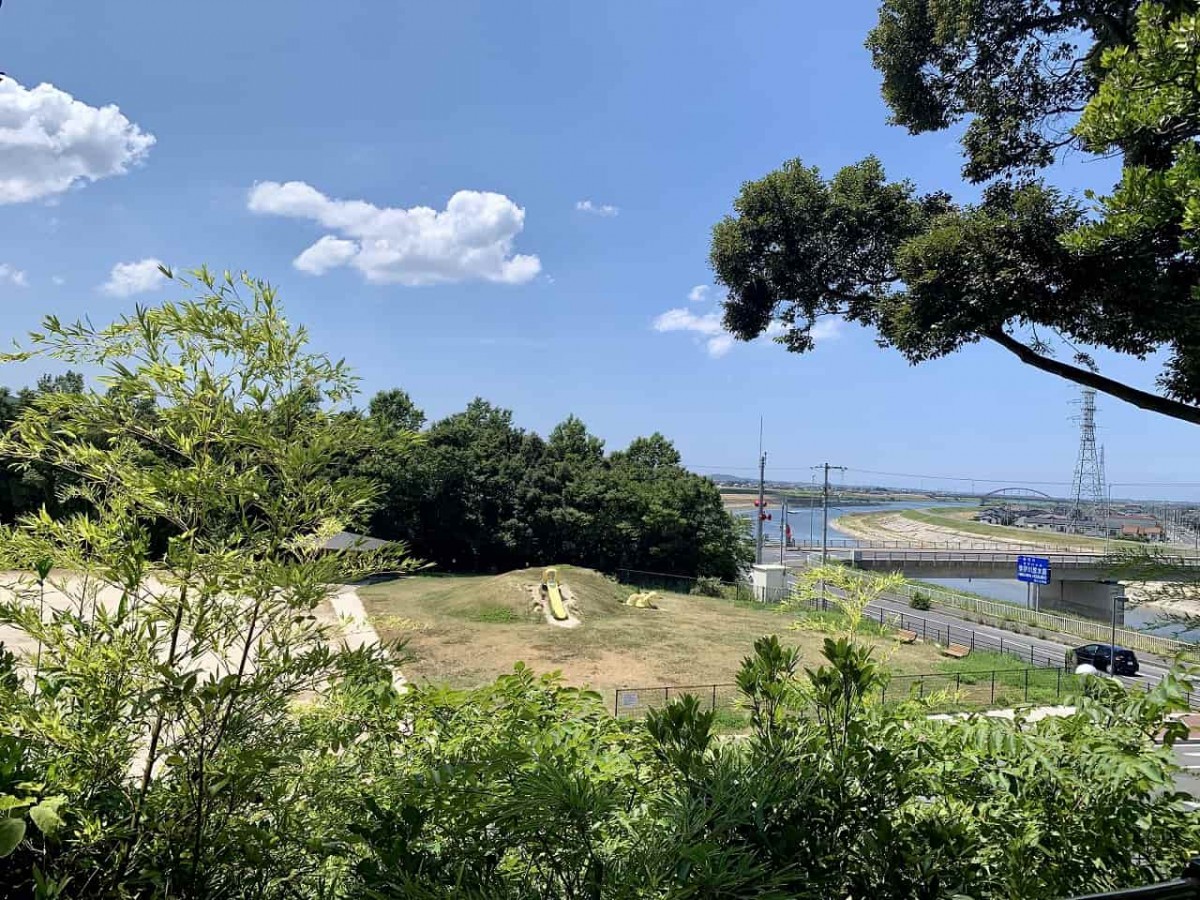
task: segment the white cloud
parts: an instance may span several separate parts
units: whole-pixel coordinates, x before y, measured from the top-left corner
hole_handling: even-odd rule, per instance
[[[719,302],[723,300],[725,295],[722,289],[716,286],[705,284],[693,286],[688,295],[688,300],[695,303],[713,301]]]
[[[51,277],[52,282],[57,286],[61,286],[66,283],[66,279],[61,276],[56,275]]]
[[[704,345],[709,355],[715,358],[723,356],[733,348],[736,339],[723,328],[721,310],[704,313],[694,312],[690,309],[681,307],[668,310],[655,318],[653,322],[654,330],[660,332],[691,332]],[[843,321],[835,318],[821,318],[811,327],[812,339],[817,343],[840,337]],[[688,293],[688,299],[695,303],[719,299],[713,295],[719,288],[708,285],[697,285]],[[761,338],[750,343],[765,343],[782,334],[787,329],[781,321],[773,320],[768,325]]]
[[[618,215],[620,211],[618,207],[607,204],[597,204],[589,199],[576,201],[575,210],[603,217],[614,217]]]
[[[22,287],[26,287],[28,283],[25,272],[14,267],[7,263],[2,263],[0,266],[0,282],[7,282],[15,286]]]
[[[450,198],[444,210],[438,211],[427,207],[399,208],[378,207],[366,202],[331,199],[305,182],[261,182],[250,191],[247,207],[253,212],[312,220],[335,233],[324,236],[295,257],[295,268],[315,276],[344,265],[358,270],[370,283],[400,283],[411,286],[477,280],[513,284],[528,282],[537,276],[542,267],[538,256],[512,253],[516,236],[523,230],[525,211],[503,194],[461,190]]]
[[[166,281],[166,277],[158,268],[164,264],[154,257],[135,262],[119,263],[113,266],[109,278],[100,288],[103,292],[112,296],[125,297],[154,290]]]
[[[154,136],[144,132],[113,105],[93,108],[46,82],[28,90],[13,79],[6,77],[0,80],[0,204],[11,204],[52,197],[66,191],[75,184],[121,174],[143,160],[155,142]]]
[[[721,314],[717,312],[697,314],[685,308],[673,308],[659,315],[653,322],[653,329],[659,332],[673,332],[680,331],[693,333],[701,337],[710,356],[715,357],[723,356],[732,348],[734,341],[733,337],[724,331],[721,321]]]

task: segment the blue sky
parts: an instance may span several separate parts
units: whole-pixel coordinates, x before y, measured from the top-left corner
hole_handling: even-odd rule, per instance
[[[573,412],[614,448],[657,428],[674,439],[689,465],[732,471],[754,467],[761,413],[774,475],[807,479],[807,466],[826,459],[862,470],[1043,482],[1068,481],[1074,461],[1073,386],[1022,366],[1001,350],[981,346],[914,369],[856,327],[836,328],[810,356],[794,356],[769,343],[729,346],[700,330],[655,330],[656,319],[704,330],[716,303],[688,296],[711,279],[706,262],[710,226],[726,211],[740,184],[796,156],[829,172],[874,152],[893,175],[966,198],[952,135],[912,137],[888,125],[863,40],[874,19],[873,4],[660,2],[607,4],[443,2],[416,4],[354,0],[337,3],[76,4],[9,0],[0,11],[0,68],[10,74],[8,103],[0,93],[0,130],[22,124],[12,117],[62,115],[77,125],[74,170],[58,171],[64,160],[0,152],[0,287],[0,339],[20,336],[48,312],[104,319],[165,294],[147,267],[113,267],[148,260],[246,270],[277,283],[292,318],[310,326],[316,346],[355,365],[366,392],[401,385],[434,417],[456,411],[476,394],[515,410],[519,423],[543,432]],[[1134,482],[1197,482],[1198,430],[1102,397],[1098,422],[1117,493],[1200,496],[1200,488],[1135,486]],[[1104,163],[1074,161],[1057,176],[1067,186],[1110,186],[1114,172]],[[1151,384],[1155,367],[1101,356],[1106,373]],[[414,252],[388,255],[369,248],[412,239]],[[35,373],[16,370],[2,377],[8,384],[30,380]],[[851,481],[889,480],[852,472]]]

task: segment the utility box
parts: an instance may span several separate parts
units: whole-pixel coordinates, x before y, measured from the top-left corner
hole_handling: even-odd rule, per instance
[[[780,564],[756,564],[751,566],[751,587],[754,598],[760,602],[779,602],[787,596],[787,567]]]

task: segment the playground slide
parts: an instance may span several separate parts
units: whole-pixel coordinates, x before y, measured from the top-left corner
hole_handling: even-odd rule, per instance
[[[559,584],[557,580],[557,572],[553,569],[547,569],[543,575],[543,587],[547,592],[551,614],[555,620],[563,621],[569,618],[563,601]]]

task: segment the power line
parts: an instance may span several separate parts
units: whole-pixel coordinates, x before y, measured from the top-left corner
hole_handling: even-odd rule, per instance
[[[1018,477],[1008,478],[992,478],[922,473],[898,472],[846,467],[847,472],[890,477],[948,481],[968,483],[972,481],[985,484],[1059,486],[1072,486],[1074,482],[1058,480],[1037,480]],[[1200,481],[1111,481],[1112,486],[1135,487],[1200,487]],[[723,472],[757,472],[757,466],[723,465],[687,465],[690,469]],[[794,467],[779,466],[773,467],[773,471],[808,471],[811,467],[798,466]]]

